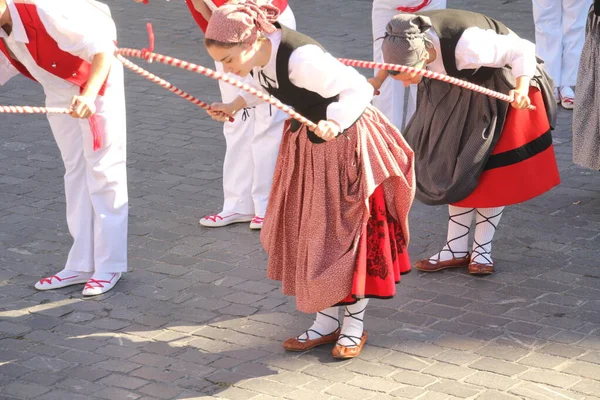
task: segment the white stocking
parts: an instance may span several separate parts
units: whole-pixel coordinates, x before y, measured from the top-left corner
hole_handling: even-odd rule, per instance
[[[355,347],[360,344],[363,331],[363,320],[365,312],[369,299],[363,299],[352,305],[345,306],[345,313],[341,332],[337,344],[349,347]]]
[[[476,224],[474,238],[471,260],[471,262],[482,264],[492,264],[491,251],[493,238],[505,207],[496,207],[494,208],[477,208]]]
[[[330,307],[317,313],[315,321],[309,329],[297,337],[298,341],[303,342],[307,340],[313,340],[331,334],[340,327],[338,307]]]
[[[449,209],[449,218],[447,238],[446,244],[441,251],[430,258],[430,262],[434,263],[440,261],[447,261],[456,258],[465,257],[468,253],[468,243],[470,228],[473,218],[475,208],[468,208],[452,206],[450,204]]]

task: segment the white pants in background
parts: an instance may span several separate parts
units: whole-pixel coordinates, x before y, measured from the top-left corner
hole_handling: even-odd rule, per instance
[[[64,269],[82,272],[95,272],[106,273],[127,271],[128,194],[126,168],[126,124],[125,101],[123,81],[123,67],[119,61],[115,60],[112,65],[104,96],[99,95],[95,103],[97,109],[96,116],[97,126],[102,138],[102,146],[98,151],[93,151],[93,139],[89,120],[74,118],[68,115],[49,114],[48,119],[65,167],[64,183],[65,187],[67,223],[73,242]],[[46,91],[46,106],[51,107],[65,107],[70,104],[72,95],[78,94],[80,88],[74,88],[72,93]]]
[[[591,1],[587,0],[533,0],[533,12],[535,27],[536,51],[545,63],[544,67],[553,79],[556,87],[567,86],[575,86],[579,62],[581,55],[585,37],[585,26],[587,15]]]
[[[225,122],[224,127],[224,134],[226,141],[226,151],[223,168],[223,184],[224,202],[222,212],[227,213],[236,213],[264,217],[269,197],[275,165],[283,132],[284,121],[288,118],[287,114],[266,103],[238,112],[234,122]],[[232,102],[239,94],[240,89],[224,82],[218,81],[224,103]],[[295,18],[291,9],[287,7],[285,11],[279,16],[278,21],[287,27],[292,29],[296,28]],[[242,78],[231,74],[236,79],[249,82],[251,77]],[[223,71],[222,63],[216,63],[216,67],[219,72]]]
[[[402,129],[414,113],[416,107],[417,85],[410,85],[408,104],[405,117],[404,115],[404,106],[405,88],[402,82],[393,79],[389,76],[385,81],[380,89],[380,94],[373,99],[373,105],[379,109],[398,129]],[[373,55],[375,62],[383,62],[382,47],[382,37],[384,36],[386,26],[393,17],[401,11],[396,10],[399,7],[416,7],[423,3],[423,0],[374,0],[372,11]],[[431,0],[430,4],[423,8],[421,11],[446,8],[446,0]],[[375,70],[375,75],[378,71],[379,70]]]

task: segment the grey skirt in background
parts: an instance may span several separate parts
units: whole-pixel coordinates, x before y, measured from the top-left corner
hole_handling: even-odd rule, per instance
[[[600,83],[600,17],[596,16],[592,6],[589,11],[586,29],[586,36],[579,67],[575,93],[576,102],[573,114],[573,162],[586,168],[600,170],[600,91],[598,87]]]

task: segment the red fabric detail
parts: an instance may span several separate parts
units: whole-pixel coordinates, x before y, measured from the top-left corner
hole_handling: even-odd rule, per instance
[[[97,115],[93,114],[88,119],[90,125],[90,129],[92,134],[93,142],[93,150],[95,151],[99,150],[102,146],[102,136],[101,131],[98,124]]]
[[[104,288],[104,284],[110,284],[117,274],[113,274],[112,278],[109,281],[105,280],[98,280],[91,278],[89,279],[84,287],[84,289]],[[95,284],[98,286],[93,286],[93,284]]]
[[[39,67],[56,76],[80,87],[84,88],[90,75],[91,67],[91,63],[87,62],[76,56],[60,49],[57,43],[50,35],[41,21],[35,4],[21,3],[16,2],[15,5],[24,26],[29,42],[26,46]],[[106,83],[105,81],[99,92],[100,95],[104,95]],[[25,75],[32,78],[31,74]]]
[[[195,9],[191,0],[185,0],[186,3],[193,17],[197,24],[203,32],[207,32],[206,31],[208,25],[208,21]],[[288,4],[288,0],[273,0],[272,3],[275,6],[282,12],[287,8]],[[212,0],[214,4],[218,7],[222,6],[224,4],[229,0]]]
[[[552,145],[548,149],[516,164],[484,171],[481,175],[478,186],[468,197],[452,205],[462,207],[476,207],[483,208],[504,206],[523,202],[543,194],[560,183],[560,178],[553,147]],[[550,128],[541,93],[537,88],[531,87],[529,93],[532,104],[536,106],[536,111],[509,109],[503,130],[500,139],[491,154],[496,154],[514,149],[524,145],[536,139],[547,132]]]
[[[379,185],[369,199],[371,215],[367,223],[364,227],[360,238],[351,294],[341,301],[342,304],[353,303],[358,299],[369,297],[390,298],[396,294],[396,285],[401,279],[401,275],[412,270],[404,235],[400,225],[391,215],[386,207],[384,189]]]
[[[408,13],[414,13],[419,11],[430,4],[432,0],[422,0],[424,1],[420,4],[416,6],[410,7],[405,7],[401,6],[396,9],[400,11]]]
[[[211,220],[209,221],[216,222],[218,218],[218,220],[223,220],[227,218],[234,217],[232,216],[238,215],[238,213],[234,213],[224,216],[222,216],[218,214],[214,215],[208,215],[203,218],[209,220]],[[256,216],[255,218],[257,218]]]
[[[208,215],[203,218],[209,220],[216,223],[217,219],[222,220],[224,218],[217,214],[218,215]]]
[[[46,283],[51,284],[53,279],[57,279],[60,282],[71,279],[77,278],[79,276],[77,275],[75,276],[74,276],[63,278],[62,279],[58,276],[52,276],[44,278],[43,278],[39,281],[41,285],[42,284]]]
[[[250,222],[255,223],[262,223],[264,222],[264,218],[263,218],[256,216],[252,219],[252,221]]]
[[[153,31],[152,25],[149,21],[146,25],[148,36],[149,42],[149,46],[150,47],[141,49],[141,54],[143,58],[147,61],[151,61],[151,57],[150,53],[154,52],[155,40],[154,32]]]

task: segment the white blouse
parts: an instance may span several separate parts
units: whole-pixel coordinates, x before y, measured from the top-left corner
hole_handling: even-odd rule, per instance
[[[295,49],[289,60],[288,72],[291,83],[298,87],[314,92],[325,98],[339,95],[339,100],[330,104],[327,109],[327,119],[335,121],[344,129],[350,127],[358,118],[371,101],[373,96],[373,88],[364,77],[353,68],[343,65],[330,54],[325,52],[317,46],[309,44]],[[261,84],[265,84],[265,78],[274,89],[278,87],[276,68],[276,58],[281,39],[281,31],[279,30],[267,36],[272,45],[272,49],[269,61],[264,67],[254,67],[253,72],[253,82],[255,87],[262,92],[267,92]],[[260,104],[261,100],[245,91],[240,93],[249,106]]]
[[[511,31],[508,35],[501,35],[492,30],[486,30],[476,27],[472,27],[465,30],[458,42],[455,51],[456,63],[458,70],[469,69],[476,69],[483,67],[501,68],[507,65],[511,66],[513,77],[527,76],[531,78],[535,75],[537,62],[536,60],[535,45],[529,41],[521,38]],[[436,59],[427,66],[430,71],[447,74],[443,64],[439,37],[434,30],[430,29],[426,34],[433,44],[437,55]]]

